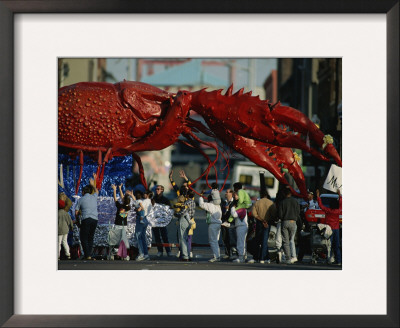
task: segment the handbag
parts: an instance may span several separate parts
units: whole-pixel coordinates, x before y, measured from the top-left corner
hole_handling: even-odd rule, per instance
[[[126,258],[128,253],[127,254],[127,249],[124,241],[122,240],[120,243],[118,250],[118,251],[117,255],[121,257],[122,258]]]

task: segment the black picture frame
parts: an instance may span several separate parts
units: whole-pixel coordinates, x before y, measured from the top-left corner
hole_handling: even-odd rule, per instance
[[[78,0],[6,1],[0,0],[0,129],[1,133],[0,144],[1,167],[0,172],[0,196],[1,210],[0,230],[2,234],[0,241],[0,323],[5,327],[115,327],[148,327],[153,326],[164,327],[207,327],[211,326],[228,327],[299,327],[304,326],[317,327],[399,327],[399,281],[398,277],[399,267],[399,175],[398,171],[399,151],[399,0],[341,0],[331,1],[309,0],[281,0],[277,1],[259,0],[250,1],[232,0],[211,1],[157,0],[137,1],[115,0]],[[274,315],[241,316],[205,315],[180,316],[170,315],[155,315],[151,316],[137,315],[122,316],[112,315],[59,315],[14,315],[14,257],[12,252],[15,231],[13,227],[14,211],[14,164],[14,121],[13,102],[14,74],[13,70],[14,60],[14,28],[14,15],[19,13],[214,13],[296,13],[339,13],[382,13],[387,15],[387,181],[387,246],[387,287],[387,315],[337,315],[333,316],[295,315],[282,316]]]

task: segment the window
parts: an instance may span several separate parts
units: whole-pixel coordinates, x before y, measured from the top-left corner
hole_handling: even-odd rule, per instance
[[[241,174],[239,178],[239,182],[243,185],[245,184],[246,185],[251,185],[252,183],[252,176],[248,175]]]
[[[275,179],[272,177],[265,177],[265,184],[267,188],[272,188],[274,187]]]

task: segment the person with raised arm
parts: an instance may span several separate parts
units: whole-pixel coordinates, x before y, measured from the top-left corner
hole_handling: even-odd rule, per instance
[[[207,212],[207,217],[206,221],[208,225],[208,232],[209,242],[213,255],[209,262],[216,262],[220,261],[220,251],[218,242],[221,228],[222,220],[221,221],[222,213],[220,203],[221,202],[220,197],[215,194],[211,193],[208,197],[208,201],[209,202],[205,203],[203,198],[204,190],[203,190],[199,199],[199,207]]]
[[[319,207],[325,212],[325,224],[329,225],[332,230],[332,234],[330,238],[337,265],[342,266],[342,258],[340,240],[340,224],[339,220],[340,220],[339,216],[342,211],[342,196],[338,188],[337,193],[339,197],[337,198],[332,198],[330,202],[329,207],[324,206],[321,200],[320,195],[320,191],[316,190],[317,199]]]
[[[129,242],[127,236],[127,228],[128,214],[131,209],[130,203],[131,201],[130,196],[128,191],[124,194],[122,190],[122,184],[118,185],[121,203],[117,198],[116,193],[116,187],[113,183],[111,186],[113,190],[113,196],[117,210],[115,219],[114,224],[114,229],[118,230],[122,230],[121,233],[121,239],[125,244],[126,249],[130,248]],[[126,260],[129,260],[129,256],[127,256]]]
[[[184,171],[185,170],[180,170],[179,174],[181,178],[183,178],[185,181],[182,185],[181,187],[178,187],[172,177],[173,173],[173,170],[171,170],[169,176],[170,181],[173,188],[177,194],[177,196],[184,195],[185,197],[189,189],[189,187],[192,183],[187,177]]]

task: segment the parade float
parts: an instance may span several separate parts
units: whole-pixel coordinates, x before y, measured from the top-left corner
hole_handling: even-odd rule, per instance
[[[58,98],[58,134],[59,160],[77,160],[79,172],[69,172],[74,186],[73,194],[78,197],[85,166],[89,166],[90,172],[96,171],[96,186],[101,191],[104,179],[107,179],[107,169],[115,169],[115,166],[107,167],[111,162],[120,157],[123,162],[128,154],[138,164],[141,184],[147,189],[147,183],[141,159],[136,153],[146,151],[159,151],[178,142],[194,148],[206,158],[208,166],[200,176],[195,179],[194,183],[203,177],[207,178],[220,156],[224,158],[228,171],[230,151],[234,150],[273,174],[280,183],[287,185],[295,196],[307,198],[307,191],[304,176],[296,155],[291,149],[300,149],[323,161],[334,161],[338,166],[342,166],[341,159],[333,144],[333,138],[323,133],[311,120],[298,110],[252,96],[251,92],[244,93],[242,88],[235,94],[231,85],[224,94],[221,90],[208,91],[204,89],[192,92],[181,90],[174,94],[144,83],[125,80],[114,84],[103,82],[82,82],[60,88]],[[215,159],[211,160],[199,145],[205,145],[215,150]],[[294,189],[285,178],[284,169],[292,176],[298,188]],[[117,167],[120,176],[124,176],[123,167],[131,167],[132,163]],[[192,112],[201,116],[206,124],[192,118]],[[216,141],[208,142],[200,138],[201,133]],[[85,155],[93,160],[88,164],[84,162]],[[103,212],[108,215],[109,208]]]

